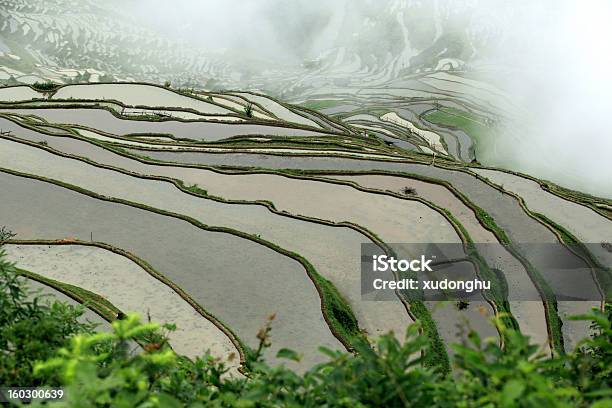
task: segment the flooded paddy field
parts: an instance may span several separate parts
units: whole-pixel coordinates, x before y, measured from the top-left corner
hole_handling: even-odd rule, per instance
[[[162,160],[184,162],[193,162],[197,164],[271,168],[276,169],[300,169],[333,171],[338,170],[368,171],[381,170],[410,173],[447,181],[474,203],[480,207],[494,219],[497,225],[505,231],[516,247],[543,277],[554,292],[580,296],[586,293],[595,293],[597,289],[592,276],[585,264],[568,250],[560,253],[561,259],[565,259],[568,264],[582,264],[581,273],[582,279],[573,279],[574,283],[569,287],[564,287],[568,282],[562,280],[558,270],[554,270],[545,260],[537,259],[529,253],[528,246],[521,246],[517,244],[534,242],[547,243],[555,243],[559,241],[554,234],[543,225],[528,216],[514,197],[504,194],[472,176],[466,173],[432,166],[412,163],[400,163],[327,157],[295,157],[249,154],[205,154],[158,152],[147,152],[151,157]],[[576,308],[563,314],[580,314],[588,311],[592,302],[579,303],[573,302],[567,306]],[[582,323],[571,322],[564,329],[575,331],[571,327]],[[578,330],[580,334],[585,330]],[[582,329],[587,330],[583,324]]]
[[[237,122],[233,124],[209,122],[185,122],[169,120],[159,121],[152,121],[121,119],[106,110],[89,108],[83,109],[9,109],[1,111],[24,115],[35,115],[51,123],[78,125],[100,130],[104,132],[119,135],[148,134],[158,134],[171,135],[179,139],[188,139],[196,141],[215,141],[237,136],[256,135],[307,137],[312,136],[327,136],[328,134],[314,131],[269,125],[262,125]]]
[[[361,175],[347,176],[335,175],[330,177],[340,180],[352,181],[364,187],[389,191],[402,194],[408,189],[413,189],[415,195],[431,202],[440,207],[447,209],[461,224],[465,228],[472,240],[476,243],[480,253],[490,266],[498,268],[503,271],[508,287],[508,296],[510,300],[511,311],[521,327],[521,331],[529,336],[538,344],[547,344],[548,340],[544,308],[542,302],[537,300],[540,296],[522,264],[500,245],[496,237],[479,223],[473,211],[443,186],[412,179],[378,175]]]
[[[156,270],[182,289],[210,313],[218,318],[239,336],[248,345],[255,346],[257,342],[255,335],[270,314],[278,313],[274,326],[276,340],[270,353],[272,360],[276,350],[285,347],[298,347],[304,351],[304,365],[320,362],[321,356],[315,349],[322,344],[333,349],[340,349],[341,345],[333,336],[323,318],[317,291],[300,264],[256,243],[227,234],[204,231],[184,221],[123,205],[96,200],[85,195],[47,183],[0,173],[0,183],[8,198],[0,203],[1,218],[13,220],[10,225],[20,239],[64,239],[68,237],[85,241],[91,238],[123,249],[146,261]],[[251,307],[257,301],[258,308]]]
[[[106,99],[117,100],[127,105],[138,106],[165,107],[175,107],[192,109],[205,114],[230,114],[234,111],[205,101],[180,94],[170,90],[154,86],[142,84],[88,84],[86,85],[71,85],[60,88],[57,92],[53,94],[52,99],[102,100]]]
[[[299,114],[308,118],[312,121],[316,123],[322,128],[328,130],[344,132],[350,131],[346,126],[339,123],[335,122],[328,118],[323,116],[316,115],[311,112],[301,108],[293,107]]]
[[[473,142],[469,135],[468,135],[460,129],[452,129],[443,127],[429,122],[421,116],[425,112],[430,111],[434,105],[420,104],[411,104],[401,108],[394,109],[399,115],[408,119],[420,127],[429,129],[440,135],[443,139],[448,148],[450,154],[466,162],[470,162],[473,158]]]
[[[62,158],[38,149],[4,140],[0,142],[0,165],[19,171],[36,174],[44,173],[48,177],[79,186],[103,195],[120,198],[189,216],[205,224],[230,228],[260,237],[303,256],[310,261],[317,271],[332,282],[347,299],[360,322],[369,333],[376,334],[390,332],[403,333],[410,320],[401,302],[360,302],[361,296],[359,269],[359,252],[361,243],[368,241],[367,237],[346,227],[331,227],[272,214],[266,207],[246,204],[225,204],[184,194],[170,183],[153,180],[145,180],[108,170],[101,169],[75,160]],[[21,157],[20,163],[11,163],[10,157],[17,154]],[[392,320],[383,318],[391,313],[397,317]]]
[[[241,92],[236,94],[244,98],[257,104],[278,118],[284,121],[301,124],[302,125],[314,127],[320,127],[320,125],[311,119],[304,117],[270,98],[258,94]]]
[[[268,359],[277,364],[276,351],[286,346],[303,354],[303,363],[293,365],[301,370],[325,359],[315,347],[343,348],[327,305],[320,297],[325,280],[342,296],[369,340],[392,330],[400,338],[414,317],[431,324],[426,310],[416,317],[394,292],[392,301],[369,302],[361,296],[360,245],[378,242],[460,243],[466,232],[492,273],[506,283],[510,310],[524,333],[547,351],[549,340],[557,348],[560,335],[568,350],[588,332],[588,324],[567,318],[587,311],[601,300],[599,278],[582,258],[558,242],[568,236],[556,234],[562,227],[580,241],[600,243],[594,254],[600,262],[610,264],[611,221],[590,209],[542,190],[537,182],[473,164],[475,146],[487,135],[433,115],[455,110],[493,127],[495,120],[519,111],[500,90],[461,73],[462,68],[450,62],[451,72],[428,71],[394,78],[390,70],[377,75],[355,70],[350,81],[337,72],[325,81],[313,70],[312,85],[297,75],[293,84],[251,88],[213,86],[194,90],[154,86],[141,83],[105,83],[56,87],[46,84],[42,93],[28,87],[0,88],[0,167],[0,185],[9,198],[0,200],[0,215],[22,239],[89,239],[117,246],[143,259],[199,304],[189,305],[176,290],[115,254],[79,245],[13,247],[13,256],[36,272],[108,297],[118,308],[150,312],[154,321],[173,321],[180,326],[172,340],[178,352],[195,356],[209,342],[222,357],[240,349],[230,330],[247,346],[257,346],[255,334],[270,314],[276,313]],[[457,302],[425,302],[444,343],[462,342],[468,329],[499,342],[499,335],[489,321],[499,303],[492,305],[477,291],[466,306]],[[54,179],[101,195],[97,199],[54,184]],[[538,251],[535,244],[559,246],[554,259]],[[559,294],[556,311],[542,297],[542,292]],[[298,106],[240,88],[286,96]],[[7,174],[9,170],[45,177],[47,182]],[[207,168],[181,167],[178,163],[224,168],[225,174]],[[91,163],[48,152],[48,148],[95,162]],[[295,170],[284,174],[264,174],[263,170]],[[208,232],[205,227],[228,228],[225,232]],[[199,305],[218,319],[203,317]],[[575,301],[595,292],[587,301]],[[399,174],[366,174],[379,171]],[[494,186],[477,176],[487,177]]]
[[[499,342],[499,335],[495,327],[490,320],[493,316],[490,305],[483,300],[469,301],[469,306],[463,310],[458,310],[457,305],[453,302],[426,302],[427,306],[431,311],[433,317],[437,323],[439,333],[444,340],[446,344],[460,344],[466,341],[468,332],[472,330],[478,333],[482,339],[489,338],[496,343]],[[453,354],[452,349],[448,349],[449,354]]]
[[[110,251],[96,247],[73,245],[52,246],[46,245],[10,245],[5,248],[9,260],[16,263],[22,268],[47,278],[81,288],[102,296],[119,309],[139,313],[144,320],[149,317],[160,324],[173,323],[177,324],[177,330],[169,334],[170,344],[177,353],[192,358],[203,355],[209,350],[213,355],[226,357],[233,353],[237,356],[238,352],[228,337],[211,322],[202,316],[173,290],[156,279],[129,259]]]
[[[187,185],[196,185],[213,196],[219,196],[227,199],[252,201],[263,200],[271,201],[279,209],[294,214],[323,219],[335,222],[349,221],[367,228],[377,234],[386,242],[405,242],[409,230],[411,239],[421,242],[459,242],[457,235],[447,220],[440,214],[420,202],[403,200],[392,197],[358,191],[350,186],[314,181],[293,179],[277,175],[226,175],[203,169],[162,166],[142,163],[113,153],[102,148],[83,141],[46,135],[34,132],[28,139],[33,141],[44,140],[48,146],[67,153],[91,159],[98,163],[105,164],[142,174],[159,175],[181,180]],[[353,205],[359,201],[363,207],[357,208]],[[308,198],[315,196],[320,198],[315,202]]]
[[[412,163],[401,163],[329,157],[295,157],[244,153],[226,154],[175,152],[158,152],[146,151],[145,154],[155,159],[171,162],[219,166],[257,167],[273,169],[298,169],[332,171],[386,171],[410,173],[450,182],[471,201],[482,208],[493,217],[498,224],[519,242],[556,242],[554,235],[543,226],[531,218],[524,212],[515,198],[500,192],[487,184],[464,172],[445,169],[428,165]],[[536,231],[537,235],[533,236],[531,231]],[[136,153],[145,151],[131,150]],[[547,240],[538,240],[544,236]]]
[[[297,169],[331,171],[386,171],[410,173],[441,180],[448,181],[477,205],[493,216],[496,222],[518,242],[535,242],[540,236],[546,238],[545,242],[556,242],[554,235],[543,226],[531,218],[524,212],[515,198],[502,193],[483,182],[466,173],[427,165],[412,163],[396,163],[390,162],[329,157],[295,157],[244,153],[226,154],[179,152],[157,152],[137,150],[131,150],[136,153],[145,154],[155,159],[171,162],[218,166],[258,167],[273,169]],[[540,235],[533,236],[533,231]]]
[[[43,97],[44,96],[40,93],[27,86],[18,86],[16,87],[10,87],[0,88],[0,101],[7,102],[12,102],[29,100]]]
[[[599,243],[612,241],[612,221],[584,206],[568,200],[563,199],[543,189],[536,181],[501,171],[482,169],[472,169],[472,171],[486,178],[501,187],[518,195],[524,199],[527,206],[531,211],[542,214],[566,229],[582,242],[594,244],[589,246],[589,250],[605,265],[612,265],[612,254],[604,249]]]
[[[443,216],[420,202],[404,200],[392,197],[358,191],[352,187],[322,182],[292,179],[276,175],[223,175],[208,170],[150,165],[146,165],[117,155],[82,141],[47,136],[49,146],[59,150],[89,158],[97,162],[107,164],[143,174],[161,175],[181,180],[188,185],[197,185],[212,195],[237,200],[267,200],[272,202],[278,210],[286,211],[292,214],[318,218],[336,222],[348,221],[366,228],[374,233],[385,242],[391,243],[396,242],[461,242],[452,226]],[[310,197],[320,197],[315,203]],[[354,202],[360,202],[359,208],[354,206]],[[437,324],[442,325],[447,321],[440,320]]]

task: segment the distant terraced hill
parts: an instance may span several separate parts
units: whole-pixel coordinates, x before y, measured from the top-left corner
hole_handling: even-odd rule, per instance
[[[161,83],[170,79],[186,84],[197,72],[199,83],[205,82],[207,77],[224,77],[227,65],[218,58],[207,56],[183,44],[178,44],[138,25],[118,11],[114,2],[101,3],[89,0],[76,2],[71,0],[33,1],[11,0],[0,3],[0,66],[0,80],[9,80],[26,83],[49,80],[61,82],[93,82],[116,79],[145,79]]]
[[[280,36],[286,52],[302,50],[304,63],[279,64],[274,61],[230,51],[219,56],[209,50],[216,49],[215,44],[201,44],[177,40],[166,32],[147,26],[146,17],[137,15],[123,2],[114,0],[106,2],[61,0],[11,0],[0,2],[0,81],[31,83],[45,79],[61,82],[93,82],[116,79],[123,80],[129,79],[162,83],[169,80],[178,86],[199,86],[218,89],[264,89],[270,94],[278,95],[307,87],[350,86],[376,86],[412,73],[442,70],[460,70],[482,57],[481,53],[499,34],[492,24],[498,14],[467,18],[469,14],[479,10],[477,3],[467,7],[448,0],[425,3],[390,0],[373,3],[364,1],[346,2],[334,16],[327,15],[332,11],[315,14],[307,24],[291,24],[292,6],[276,1],[267,2],[260,15],[253,16]],[[330,39],[314,59],[306,59],[306,51],[314,47],[322,34]],[[236,27],[237,37],[249,35],[249,28]],[[204,12],[218,12],[214,3],[204,5]],[[184,17],[185,24],[198,24],[187,12]],[[272,39],[265,36],[260,39],[264,44]],[[228,15],[228,25],[237,24]],[[251,30],[259,36],[266,31]],[[210,31],[208,38],[215,38]]]

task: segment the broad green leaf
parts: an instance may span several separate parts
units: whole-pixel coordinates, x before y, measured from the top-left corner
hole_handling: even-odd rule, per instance
[[[510,405],[516,401],[520,397],[524,391],[526,387],[525,383],[521,380],[515,380],[511,380],[506,383],[503,388],[502,392],[501,401],[503,405]]]

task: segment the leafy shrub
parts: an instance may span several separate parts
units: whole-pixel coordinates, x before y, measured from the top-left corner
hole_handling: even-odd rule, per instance
[[[14,233],[5,226],[0,227],[0,244],[13,238],[17,235]]]
[[[468,308],[470,304],[469,301],[463,300],[463,299],[456,302],[456,306],[457,310],[464,310]]]
[[[32,297],[25,289],[23,280],[18,277],[13,265],[2,259],[3,254],[0,249],[0,383],[4,386],[15,386],[51,384],[58,384],[55,376],[51,375],[44,378],[36,378],[33,374],[33,366],[36,361],[51,358],[59,348],[69,345],[70,337],[78,333],[85,335],[93,333],[93,325],[79,323],[77,319],[82,313],[82,308],[77,308],[58,302],[48,304],[39,296]]]
[[[403,194],[408,196],[411,195],[416,195],[417,193],[415,188],[406,186],[406,187],[403,188],[402,191]]]
[[[50,91],[54,90],[58,87],[55,83],[51,82],[36,82],[30,86],[32,87],[32,88],[39,91]]]

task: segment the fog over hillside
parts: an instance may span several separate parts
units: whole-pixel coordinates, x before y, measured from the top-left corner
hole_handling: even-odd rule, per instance
[[[505,133],[496,136],[500,139],[500,155],[507,156],[508,160],[500,159],[500,164],[506,162],[512,167],[585,191],[593,191],[612,197],[612,184],[608,177],[612,172],[612,131],[609,125],[609,118],[612,108],[609,96],[612,91],[612,78],[609,71],[612,61],[612,28],[609,23],[612,16],[612,3],[602,0],[585,3],[569,1],[545,3],[539,2],[518,22],[511,19],[505,24],[503,41],[490,50],[488,59],[506,68],[493,75],[487,75],[485,79],[503,89],[523,110],[508,122]]]
[[[208,52],[224,52],[262,59],[270,58],[272,63],[283,62],[299,63],[306,58],[313,58],[326,49],[335,40],[329,31],[333,31],[334,25],[339,25],[347,4],[347,0],[313,1],[298,0],[289,2],[274,0],[259,1],[255,0],[233,1],[211,0],[190,0],[182,1],[179,7],[162,0],[145,1],[137,0],[117,5],[125,9],[127,14],[138,18],[151,29],[177,40],[183,41]]]
[[[184,0],[172,2],[161,0],[132,0],[101,3],[60,0],[0,2],[0,48],[22,58],[20,63],[7,59],[10,68],[29,75],[25,62],[75,69],[92,68],[121,79],[161,82],[168,80],[177,86],[201,86],[211,89],[256,89],[292,101],[303,99],[313,90],[332,88],[341,93],[355,93],[365,87],[389,87],[392,82],[438,70],[452,70],[500,89],[511,106],[491,106],[503,119],[504,131],[497,130],[495,150],[484,163],[525,171],[570,187],[612,196],[612,186],[603,175],[611,173],[612,138],[607,124],[612,105],[609,99],[612,83],[608,71],[612,57],[611,4],[604,0],[586,2],[544,0],[533,2],[431,0],[427,1],[393,0]]]
[[[407,51],[412,59],[419,55],[415,45],[422,50],[432,46],[441,33],[443,23],[447,32],[473,39],[470,52],[463,50],[460,54],[474,61],[474,69],[493,67],[481,78],[504,90],[523,109],[507,123],[507,130],[499,145],[499,162],[579,188],[584,183],[586,189],[612,195],[612,184],[602,175],[611,173],[612,136],[607,121],[612,105],[609,100],[612,83],[608,70],[612,57],[611,4],[604,0],[582,3],[571,1],[547,1],[516,3],[501,1],[439,1],[417,2],[390,0],[362,1],[263,0],[259,1],[193,0],[183,1],[180,8],[162,0],[150,1],[131,1],[132,12],[143,16],[148,24],[176,38],[207,49],[253,58],[268,59],[271,64],[289,64],[316,58],[329,49],[337,47],[356,48],[375,39],[374,50],[400,54]],[[388,37],[377,38],[371,27],[382,28],[376,22],[397,23],[401,19],[410,22],[410,14],[417,14],[426,24],[407,38],[412,44],[403,43],[390,29]],[[370,38],[359,38],[367,33]],[[417,20],[413,24],[424,24]]]
[[[115,6],[125,10],[122,14],[136,18],[139,23],[146,24],[152,29],[171,38],[186,42],[207,51],[220,51],[235,55],[269,59],[271,64],[282,62],[300,62],[305,59],[312,59],[334,47],[351,47],[376,54],[383,52],[397,52],[407,47],[414,55],[430,46],[443,35],[449,34],[481,41],[489,36],[489,31],[496,31],[496,27],[490,25],[489,19],[473,19],[474,13],[481,13],[481,2],[454,2],[446,0],[423,2],[399,0],[340,0],[320,1],[298,0],[289,2],[278,0],[255,0],[233,1],[211,0],[186,0],[180,2],[180,7],[162,0],[135,0],[119,3]],[[466,56],[473,56],[481,44],[473,43],[470,50],[465,50]],[[407,30],[409,36],[405,39],[401,30]],[[492,10],[482,10],[487,13]]]

